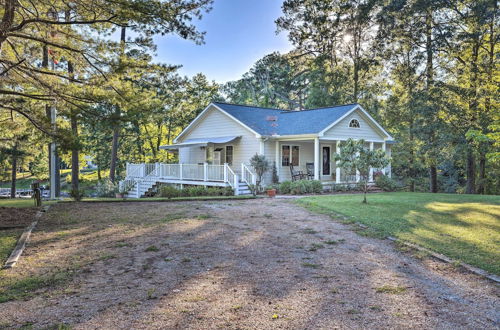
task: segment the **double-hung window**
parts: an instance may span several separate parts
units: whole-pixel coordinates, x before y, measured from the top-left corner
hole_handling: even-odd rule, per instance
[[[288,166],[292,165],[295,166],[299,166],[300,153],[300,149],[299,146],[282,145],[282,149],[281,160],[282,166]]]

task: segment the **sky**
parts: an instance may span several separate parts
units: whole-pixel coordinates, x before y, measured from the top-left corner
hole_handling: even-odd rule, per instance
[[[206,75],[208,79],[221,83],[239,79],[257,60],[270,53],[277,51],[284,53],[292,49],[285,33],[276,34],[276,26],[274,22],[281,14],[281,8],[282,0],[215,0],[209,14],[205,13],[201,21],[194,22],[200,31],[206,31],[205,44],[197,45],[192,41],[185,40],[174,35],[154,37],[157,45],[157,55],[155,60],[161,63],[183,65],[179,73],[190,77],[200,72]]]

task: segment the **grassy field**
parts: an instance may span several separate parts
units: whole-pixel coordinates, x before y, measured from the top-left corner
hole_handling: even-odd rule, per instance
[[[0,207],[12,207],[21,208],[30,207],[34,207],[34,200],[31,198],[26,198],[6,199],[2,199],[4,198],[0,199]],[[48,202],[43,202],[46,203]]]
[[[368,204],[362,204],[362,195],[319,196],[303,198],[297,202],[313,211],[329,214],[335,218],[340,218],[347,222],[354,221],[367,225],[372,233],[383,237],[392,236],[407,241],[415,243],[463,262],[479,267],[500,276],[500,196],[459,195],[445,194],[413,193],[383,193],[368,195]]]
[[[15,228],[17,229],[0,230],[0,269],[5,262],[16,244],[18,239],[22,233],[23,229],[19,229]]]

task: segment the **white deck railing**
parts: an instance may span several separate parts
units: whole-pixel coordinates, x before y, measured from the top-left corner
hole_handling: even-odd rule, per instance
[[[185,181],[200,181],[225,182],[229,184],[233,189],[237,189],[238,183],[238,175],[232,170],[228,164],[220,165],[211,165],[207,163],[201,164],[171,164],[157,163],[149,164],[145,163],[141,164],[137,164],[127,163],[126,168],[126,176],[127,180],[132,180],[137,179],[146,180],[167,179]],[[246,178],[252,178],[253,173],[245,167]]]

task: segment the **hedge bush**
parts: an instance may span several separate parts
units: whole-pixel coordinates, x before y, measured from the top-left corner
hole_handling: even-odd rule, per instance
[[[233,189],[229,187],[221,187],[223,188],[216,187],[212,187],[196,186],[188,187],[181,189],[176,187],[172,185],[164,185],[160,187],[157,195],[161,197],[173,198],[178,197],[187,197],[210,196],[230,196],[234,195]]]
[[[118,186],[108,179],[104,179],[104,180],[99,181],[96,186],[95,190],[97,197],[115,197],[115,195],[118,191]]]
[[[385,191],[394,191],[398,189],[399,185],[396,181],[389,177],[385,175],[379,175],[381,176],[377,176],[375,182],[377,187],[378,187]]]
[[[280,184],[278,188],[279,193],[284,194],[298,194],[317,193],[321,193],[323,190],[323,186],[321,182],[317,180],[299,180],[297,181],[285,181]]]

